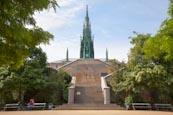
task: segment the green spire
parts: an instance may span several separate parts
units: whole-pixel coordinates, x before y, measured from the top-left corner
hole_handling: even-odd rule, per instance
[[[106,62],[108,62],[108,51],[106,47]]]
[[[66,56],[66,61],[69,61],[69,56],[68,49],[67,47]]]
[[[81,38],[81,43],[80,54],[80,58],[94,58],[94,49],[93,44],[94,46],[93,41],[91,34],[92,34],[91,31],[91,25],[89,19],[88,10],[88,6],[86,6],[86,12],[85,21],[83,27],[83,36]]]
[[[89,20],[88,11],[88,5],[86,5],[86,16]]]

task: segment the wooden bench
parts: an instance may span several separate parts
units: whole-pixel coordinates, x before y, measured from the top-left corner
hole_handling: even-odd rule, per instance
[[[173,111],[173,106],[170,104],[154,104],[155,109],[158,110],[169,110]]]
[[[4,109],[4,111],[8,109],[14,109],[18,110],[19,108],[18,103],[13,103],[11,104],[5,104]]]
[[[132,106],[133,110],[141,109],[144,110],[151,110],[151,104],[149,103],[132,103]]]
[[[35,104],[31,107],[34,109],[35,109],[39,108],[37,109],[41,108],[43,111],[46,107],[46,103],[33,103]]]

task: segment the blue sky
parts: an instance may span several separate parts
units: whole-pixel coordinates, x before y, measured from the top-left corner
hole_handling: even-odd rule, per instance
[[[50,41],[50,45],[41,45],[42,49],[46,52],[49,62],[64,59],[66,55],[66,49],[69,48],[69,58],[79,58],[80,46],[80,37],[82,33],[84,19],[86,12],[86,4],[89,8],[89,15],[92,28],[92,33],[94,37],[95,58],[105,58],[106,53],[106,47],[108,50],[110,59],[117,59],[120,61],[128,61],[127,56],[130,50],[131,45],[129,37],[134,36],[133,31],[140,33],[149,33],[153,35],[156,33],[159,28],[162,21],[168,17],[167,12],[168,7],[169,3],[169,0],[57,0],[59,4],[60,8],[57,8],[57,11],[55,13],[51,8],[49,11],[45,11],[35,14],[36,22],[37,20],[37,25],[48,31],[54,35],[54,40]]]

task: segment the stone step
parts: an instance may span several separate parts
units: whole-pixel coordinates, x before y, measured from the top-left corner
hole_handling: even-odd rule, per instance
[[[100,86],[101,84],[101,78],[98,76],[79,76],[81,77],[76,76],[76,85],[87,86]]]
[[[112,104],[64,104],[56,108],[58,110],[124,110],[124,108],[119,106],[120,105]]]
[[[76,86],[75,91],[75,103],[102,103],[103,105],[104,100],[103,93],[101,87],[89,86],[88,87],[82,86]]]

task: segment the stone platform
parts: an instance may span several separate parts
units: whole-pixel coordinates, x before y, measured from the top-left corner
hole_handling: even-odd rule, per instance
[[[106,75],[110,73],[111,66],[109,64],[97,59],[79,59],[72,62],[71,62],[59,68],[64,70],[72,76],[73,76],[71,83],[71,85],[69,88],[69,92],[68,103],[71,104],[92,104],[90,103],[97,104],[110,104],[110,97],[109,90],[110,88],[108,87],[106,82],[105,79],[101,79]]]
[[[119,106],[115,104],[64,104],[56,108],[56,110],[124,110],[124,108]]]

